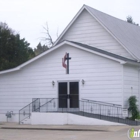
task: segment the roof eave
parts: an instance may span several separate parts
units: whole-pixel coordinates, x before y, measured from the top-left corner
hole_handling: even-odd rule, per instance
[[[12,72],[17,71],[31,63],[42,57],[47,54],[58,48],[66,43],[66,41],[65,41],[61,43],[54,47],[53,47],[45,52],[41,54],[30,60],[29,60],[26,62],[14,68],[6,70],[0,71],[0,74],[3,74]]]
[[[123,64],[128,63],[126,61],[115,58],[104,54],[102,54],[93,50],[90,50],[82,47],[78,45],[74,44],[70,42],[67,42],[68,45],[71,45],[76,47],[77,48],[84,50],[88,52],[90,52],[103,57],[116,61],[120,63],[121,64]]]
[[[132,65],[135,66],[140,66],[140,63],[136,62],[131,62],[127,61],[126,64]]]
[[[103,54],[100,53],[92,50],[90,50],[86,48],[84,48],[80,46],[70,42],[66,41],[65,41],[59,44],[47,51],[32,59],[26,62],[15,68],[7,70],[1,71],[0,74],[3,74],[12,72],[17,71],[28,65],[33,62],[47,54],[48,54],[53,51],[57,49],[65,44],[70,45],[74,47],[78,48],[82,50],[84,50],[88,52],[90,52],[97,55],[110,59],[118,62],[121,64],[125,64],[127,62],[116,58],[114,58],[110,56]]]
[[[66,27],[57,39],[54,43],[53,47],[54,46],[57,45],[57,44],[63,36],[67,31],[69,28],[74,22],[77,18],[82,12],[85,8],[85,5],[82,6],[82,7],[77,13],[74,17]]]
[[[14,68],[6,70],[1,71],[0,74],[3,74],[12,72],[20,70],[20,67],[15,67],[17,68]]]

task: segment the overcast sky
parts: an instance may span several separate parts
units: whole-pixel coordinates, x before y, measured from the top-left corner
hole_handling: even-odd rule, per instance
[[[132,15],[134,22],[135,22],[140,24],[140,0],[0,0],[0,22],[6,22],[9,26],[20,34],[21,38],[25,38],[31,45],[29,45],[33,48],[36,47],[39,42],[40,42],[42,37],[46,37],[45,36],[43,28],[44,27],[46,22],[48,23],[51,36],[52,36],[53,40],[55,40],[57,36],[57,31],[60,36],[60,34],[75,15],[78,11],[83,5],[84,4],[88,5],[96,9],[116,17],[125,20],[128,15]]]

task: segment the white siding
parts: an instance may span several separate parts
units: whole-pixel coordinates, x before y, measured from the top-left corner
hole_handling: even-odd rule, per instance
[[[104,50],[126,57],[133,59],[131,55],[113,38],[96,20],[95,20],[85,9],[72,25],[61,39],[59,42],[62,42],[64,40],[68,40],[80,42],[91,45],[91,46],[99,48],[103,50]]]
[[[18,113],[19,108],[20,109],[32,101],[32,98],[58,98],[58,81],[77,80],[79,81],[80,94],[80,98],[93,99],[93,100],[102,101],[119,104],[122,104],[122,67],[119,63],[91,53],[69,46],[65,45],[40,59],[36,61],[25,67],[19,71],[14,72],[0,75],[0,113],[6,113],[6,111],[14,111],[14,113]],[[62,66],[61,62],[65,52],[69,52],[72,58],[70,61],[70,75],[65,74],[65,70]],[[85,85],[82,85],[81,81],[83,78],[85,81]],[[52,86],[52,81],[55,81],[55,87]]]
[[[138,71],[138,67],[130,65],[131,66],[127,65],[124,65],[123,69],[124,77],[124,107],[128,107],[128,101],[129,97],[135,95],[139,101],[139,80]]]

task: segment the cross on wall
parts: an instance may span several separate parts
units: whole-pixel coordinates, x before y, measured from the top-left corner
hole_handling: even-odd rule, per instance
[[[71,58],[70,56],[69,58],[69,53],[66,53],[64,57],[63,59],[62,57],[62,65],[65,69],[66,67],[66,74],[69,74],[69,61]],[[65,61],[67,61],[67,64],[65,64]]]

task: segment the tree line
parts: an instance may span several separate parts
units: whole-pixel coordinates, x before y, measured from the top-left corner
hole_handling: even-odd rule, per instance
[[[49,49],[50,48],[46,45],[41,45],[41,43],[38,44],[35,49],[33,49],[30,47],[30,43],[28,43],[25,39],[20,37],[20,34],[17,33],[12,29],[5,23],[0,22],[0,71],[5,70],[16,67],[17,66],[27,61],[40,54]],[[49,35],[49,32],[48,33]]]

